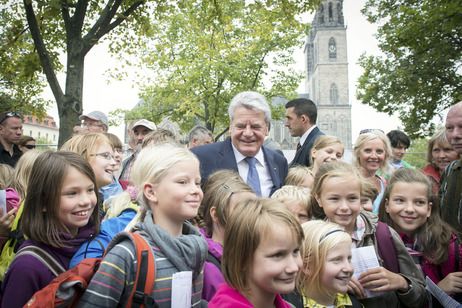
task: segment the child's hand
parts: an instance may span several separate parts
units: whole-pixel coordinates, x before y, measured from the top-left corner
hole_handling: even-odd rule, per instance
[[[14,217],[15,210],[14,208],[10,211],[4,215],[3,214],[3,208],[0,208],[0,236],[4,237],[8,237],[10,231],[14,221],[15,215]]]
[[[456,293],[461,293],[462,291],[462,272],[456,272],[448,274],[443,280],[442,280],[436,285],[442,290],[449,295],[452,295]]]
[[[363,287],[359,282],[358,280],[353,277],[351,277],[348,288],[348,293],[352,294],[353,295],[359,299],[366,298],[366,293]]]
[[[369,291],[372,292],[395,291],[397,290],[403,293],[407,292],[409,288],[408,284],[405,278],[398,274],[393,273],[382,267],[377,267],[379,268],[374,268],[363,273],[358,277],[361,284],[365,289],[370,288]]]

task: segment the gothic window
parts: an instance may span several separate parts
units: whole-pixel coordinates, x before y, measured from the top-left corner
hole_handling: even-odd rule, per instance
[[[334,38],[330,38],[328,46],[329,54],[329,58],[331,59],[335,59],[336,57],[336,42]]]
[[[318,12],[319,16],[319,24],[324,24],[324,13],[323,6],[324,5],[320,4]]]
[[[341,3],[338,3],[337,5],[338,21],[339,24],[343,25],[343,20],[342,7]]]
[[[337,105],[338,103],[338,91],[336,86],[334,83],[331,85],[330,92],[330,103],[333,105]]]
[[[329,22],[333,22],[333,7],[332,2],[329,2],[328,8],[329,16]]]

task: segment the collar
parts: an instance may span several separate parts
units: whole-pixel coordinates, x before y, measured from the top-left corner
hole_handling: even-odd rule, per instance
[[[365,221],[363,219],[360,215],[358,215],[356,221],[356,227],[352,235],[351,234],[352,241],[352,245],[357,246],[357,243],[361,241],[364,235],[366,227]]]
[[[308,136],[313,130],[313,129],[318,126],[314,125],[306,131],[300,138],[300,145],[303,145],[306,140]]]
[[[347,293],[338,293],[337,292],[335,301],[333,307],[338,308],[344,307],[347,305],[352,305],[352,303]],[[308,308],[326,308],[327,306],[318,303],[312,299],[310,299],[303,295],[303,307]]]
[[[231,144],[233,151],[234,155],[236,159],[236,163],[238,164],[247,157],[237,150],[231,140]],[[264,155],[262,150],[261,147],[260,148],[257,154],[254,156],[261,165],[264,165]]]

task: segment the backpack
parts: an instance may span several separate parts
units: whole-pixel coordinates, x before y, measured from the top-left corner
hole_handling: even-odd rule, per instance
[[[46,308],[57,307],[72,307],[76,306],[92,278],[98,270],[101,260],[97,258],[88,258],[83,260],[74,267],[66,271],[62,270],[56,278],[51,281],[49,285],[36,292],[24,307]],[[155,261],[153,253],[150,246],[144,238],[137,233],[125,232],[120,232],[112,239],[107,248],[103,257],[116,245],[124,240],[129,239],[136,249],[137,265],[137,277],[128,301],[126,307],[158,307],[157,302],[150,296],[155,280]],[[53,272],[59,263],[50,256],[51,260],[43,257],[42,252],[47,254],[45,251],[37,247],[30,247],[38,250],[31,253],[36,253],[40,250],[39,259]],[[18,252],[16,256],[26,253],[31,254],[28,246]]]
[[[21,245],[25,242],[26,238],[19,229],[22,214],[24,206],[24,203],[22,203],[17,212],[11,229],[9,233],[7,242],[3,246],[0,257],[0,282],[3,282],[5,272],[11,262],[14,258],[16,253]]]
[[[399,274],[399,266],[398,262],[397,251],[391,232],[388,225],[382,222],[378,222],[378,224],[375,235],[376,239],[377,249],[379,254],[382,259],[384,264],[383,264],[386,269],[392,272]]]

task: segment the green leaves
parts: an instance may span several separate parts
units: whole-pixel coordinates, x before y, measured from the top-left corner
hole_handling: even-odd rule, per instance
[[[371,22],[383,22],[378,31],[379,46],[386,57],[368,57],[364,55],[357,62],[366,70],[358,81],[356,97],[364,103],[389,114],[398,114],[404,125],[406,130],[412,137],[427,136],[433,133],[434,125],[430,122],[445,109],[458,100],[462,99],[462,78],[460,73],[462,50],[462,1],[438,0],[369,0],[362,11]]]
[[[295,48],[303,45],[306,26],[295,17],[299,14],[313,8],[316,1],[289,1],[283,0],[247,2],[242,0],[222,1],[206,1],[184,0],[178,2],[174,10],[151,24],[151,40],[146,43],[147,50],[143,54],[143,68],[149,67],[152,71],[152,77],[143,88],[142,95],[149,104],[140,110],[129,112],[128,116],[133,118],[135,113],[154,111],[150,119],[156,121],[162,115],[169,114],[172,119],[180,122],[183,129],[188,130],[194,125],[195,118],[205,122],[209,129],[216,133],[226,130],[229,125],[227,107],[232,97],[239,92],[247,90],[261,91],[269,98],[278,95],[289,97],[294,94],[302,77],[301,73],[286,68],[293,63],[292,55]],[[264,78],[271,81],[271,88],[267,88],[264,83]],[[275,116],[279,118],[281,114],[276,112]],[[276,64],[270,67],[271,61]]]

